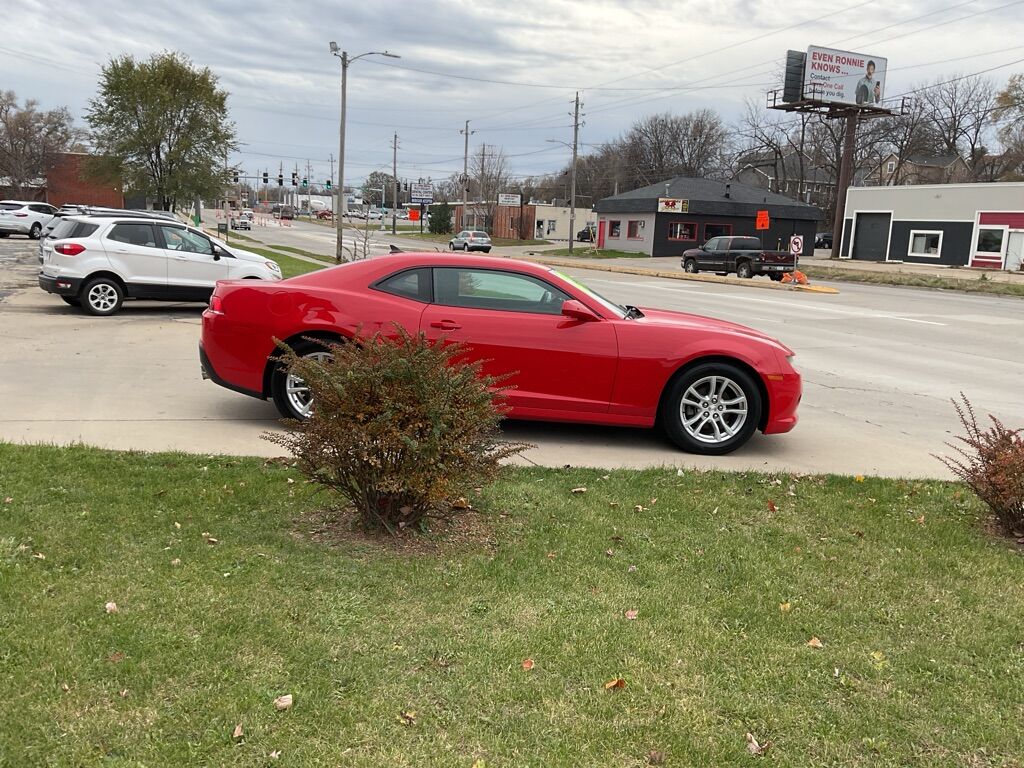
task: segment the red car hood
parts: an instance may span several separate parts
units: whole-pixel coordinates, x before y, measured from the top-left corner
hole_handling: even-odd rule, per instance
[[[641,307],[644,317],[638,320],[639,322],[690,330],[711,331],[716,331],[728,334],[766,342],[781,349],[785,355],[790,356],[794,354],[792,350],[773,337],[757,330],[738,324],[705,316],[673,311]]]

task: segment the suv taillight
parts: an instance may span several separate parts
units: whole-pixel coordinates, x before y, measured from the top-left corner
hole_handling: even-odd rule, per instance
[[[54,246],[54,250],[58,253],[68,256],[74,256],[86,251],[85,247],[78,243],[70,242],[72,243],[61,243]]]

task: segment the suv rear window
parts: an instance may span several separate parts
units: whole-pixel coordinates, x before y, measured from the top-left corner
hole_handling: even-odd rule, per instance
[[[98,225],[86,222],[82,222],[70,220],[62,220],[52,231],[50,237],[53,239],[67,239],[82,238],[90,236],[98,229]]]
[[[478,231],[472,231],[474,232],[470,232],[471,236],[479,238],[485,238],[489,236],[486,232]]]
[[[24,206],[20,204],[12,203],[0,203],[0,210],[15,210],[19,209]]]

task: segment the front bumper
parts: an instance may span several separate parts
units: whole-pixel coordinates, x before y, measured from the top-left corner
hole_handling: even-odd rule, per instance
[[[798,423],[797,409],[802,397],[802,382],[800,374],[793,369],[789,372],[778,374],[769,374],[764,377],[768,393],[769,414],[763,432],[765,434],[779,434],[791,431]]]
[[[77,296],[81,287],[82,278],[60,277],[53,277],[40,272],[38,277],[38,281],[40,288],[50,293],[65,296]]]

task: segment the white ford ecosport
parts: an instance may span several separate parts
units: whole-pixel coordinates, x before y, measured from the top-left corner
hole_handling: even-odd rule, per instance
[[[60,296],[68,305],[79,306],[92,315],[111,315],[117,312],[126,298],[172,301],[208,301],[218,280],[243,279],[281,280],[281,272],[278,264],[256,253],[236,248],[182,223],[129,216],[90,215],[65,217],[43,244],[39,284],[42,289]]]

